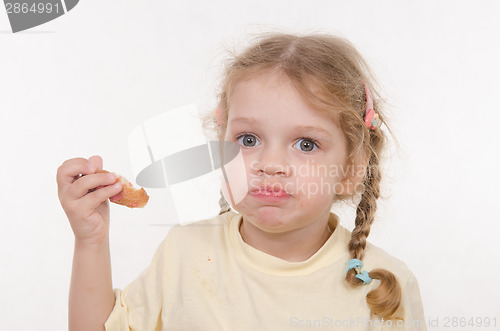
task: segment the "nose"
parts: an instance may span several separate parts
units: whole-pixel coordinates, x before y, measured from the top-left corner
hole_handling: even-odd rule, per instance
[[[262,148],[259,154],[256,168],[259,175],[264,174],[274,176],[282,176],[286,177],[290,175],[289,173],[290,171],[287,158],[286,153],[278,148],[270,146],[265,146],[267,147]]]

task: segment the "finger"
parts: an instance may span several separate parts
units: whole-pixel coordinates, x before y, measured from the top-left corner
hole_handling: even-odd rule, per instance
[[[118,180],[114,174],[110,173],[97,173],[93,174],[85,175],[73,183],[73,185],[68,189],[67,194],[67,198],[71,200],[75,200],[81,198],[87,194],[103,186],[110,185],[114,183]]]
[[[82,198],[81,199],[82,206],[84,206],[88,210],[95,210],[101,203],[105,201],[111,197],[120,193],[123,188],[123,184],[119,181],[118,181],[112,185],[109,185],[98,189],[91,193],[89,193]]]
[[[58,190],[60,193],[66,191],[73,182],[79,178],[81,174],[85,175],[95,173],[96,169],[92,167],[90,163],[84,158],[74,158],[64,161],[63,164],[57,169],[56,180],[58,186]]]
[[[102,158],[98,155],[93,155],[95,156],[92,156],[88,159],[90,163],[94,164],[96,167],[96,169],[101,170],[103,169],[103,162]]]

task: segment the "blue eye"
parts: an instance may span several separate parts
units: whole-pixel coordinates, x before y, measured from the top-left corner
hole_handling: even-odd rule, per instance
[[[315,148],[315,147],[318,148],[318,144],[317,143],[314,139],[305,137],[303,138],[302,138],[293,146],[295,146],[300,143],[300,150],[304,151],[305,152],[310,152],[316,149]]]
[[[311,138],[303,137],[296,142],[294,146],[295,148],[300,142],[299,149],[305,152],[309,152],[313,151],[318,148],[318,144],[315,140]],[[236,139],[242,146],[247,147],[251,147],[258,146],[260,143],[256,136],[252,134],[247,133],[239,135]]]
[[[239,142],[241,138],[244,138],[243,141],[242,145],[246,147],[251,147],[255,146],[256,142],[258,141],[256,137],[254,135],[250,134],[243,134],[237,137],[237,141]],[[247,144],[248,142],[248,146]]]

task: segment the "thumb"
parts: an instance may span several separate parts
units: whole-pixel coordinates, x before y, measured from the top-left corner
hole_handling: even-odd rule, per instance
[[[103,162],[102,158],[98,155],[93,155],[95,156],[92,156],[88,159],[90,163],[94,164],[95,165],[97,170],[102,170],[103,168]]]

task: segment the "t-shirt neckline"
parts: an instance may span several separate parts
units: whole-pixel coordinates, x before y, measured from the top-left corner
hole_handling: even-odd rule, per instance
[[[238,213],[229,211],[229,237],[231,246],[237,257],[249,266],[261,272],[283,276],[293,276],[310,274],[335,262],[343,256],[347,251],[347,247],[345,241],[345,229],[340,225],[339,218],[335,213],[330,212],[329,221],[330,227],[334,229],[333,233],[318,251],[305,261],[295,262],[290,262],[276,257],[261,251],[251,246],[244,242],[239,231],[239,227],[243,217]]]

